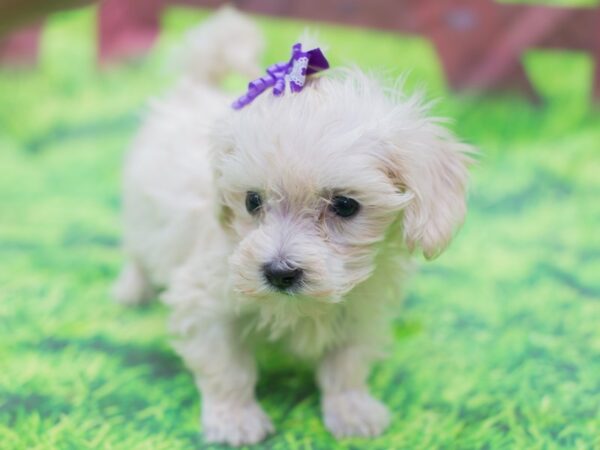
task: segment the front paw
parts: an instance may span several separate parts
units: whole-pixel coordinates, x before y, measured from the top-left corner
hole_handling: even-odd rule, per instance
[[[240,404],[233,402],[211,402],[203,406],[202,421],[204,440],[208,443],[224,443],[234,446],[253,444],[260,442],[269,434],[274,432],[274,427],[269,418],[255,400],[245,404]]]
[[[336,438],[355,437],[374,437],[379,435],[385,430],[389,423],[389,413],[386,407],[380,402],[372,397],[368,392],[359,390],[352,390],[334,394],[326,395],[323,399],[322,404],[324,420],[326,427]]]

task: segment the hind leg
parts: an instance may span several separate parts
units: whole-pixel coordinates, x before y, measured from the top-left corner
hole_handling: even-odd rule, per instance
[[[148,302],[154,297],[155,293],[153,287],[145,274],[138,264],[133,261],[128,261],[122,269],[112,289],[112,296],[120,304],[131,306],[140,305]]]

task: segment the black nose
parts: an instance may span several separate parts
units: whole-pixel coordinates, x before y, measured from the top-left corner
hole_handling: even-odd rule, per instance
[[[296,268],[282,267],[275,264],[266,264],[263,268],[264,274],[267,281],[271,286],[281,291],[289,290],[297,287],[302,277],[303,273],[302,269]]]

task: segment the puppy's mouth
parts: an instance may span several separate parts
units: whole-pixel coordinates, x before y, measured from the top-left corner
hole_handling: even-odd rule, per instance
[[[285,302],[302,302],[337,303],[342,302],[342,296],[333,289],[315,289],[311,287],[310,282],[305,281],[297,286],[289,288],[281,289],[272,287],[268,283],[264,283],[257,289],[234,287],[235,291],[245,297],[256,301],[267,300],[271,301],[275,299]]]
[[[249,301],[275,301],[289,302],[336,303],[340,302],[344,294],[328,275],[328,270],[322,266],[318,269],[293,261],[282,259],[276,259],[258,265],[237,261],[232,267],[230,285],[234,291]]]

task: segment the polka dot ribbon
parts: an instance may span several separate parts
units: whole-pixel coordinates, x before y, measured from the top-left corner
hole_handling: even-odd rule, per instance
[[[298,93],[303,89],[307,77],[316,73],[320,72],[329,68],[329,63],[320,49],[316,48],[306,52],[302,51],[301,44],[297,42],[292,48],[292,54],[291,58],[288,62],[276,63],[267,68],[267,75],[257,79],[249,83],[247,92],[233,103],[232,107],[237,110],[241,109],[252,102],[255,98],[266,90],[272,87],[274,96],[281,96],[284,92],[287,85],[292,93]]]

